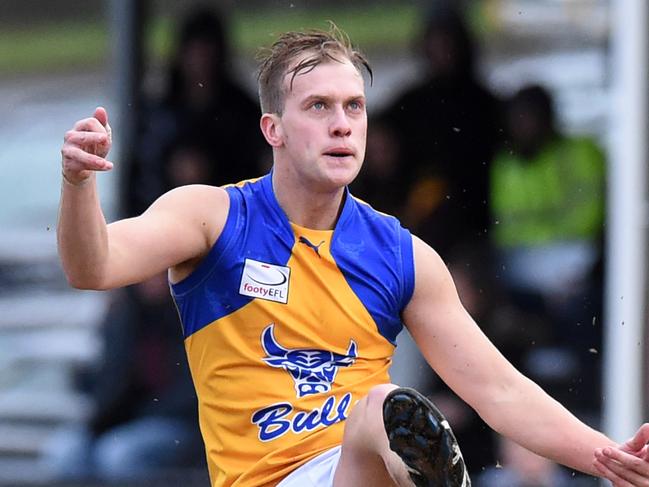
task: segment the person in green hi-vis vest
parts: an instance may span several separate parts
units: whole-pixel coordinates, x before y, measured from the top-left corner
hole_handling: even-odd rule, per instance
[[[598,326],[601,309],[601,278],[602,240],[605,206],[605,160],[603,152],[591,138],[565,135],[557,129],[552,97],[544,87],[534,85],[523,88],[508,101],[505,112],[507,142],[497,154],[490,172],[491,239],[499,257],[499,272],[506,290],[527,310],[544,314],[552,324],[555,341],[573,353],[581,370],[580,383],[575,385],[573,398],[577,404],[592,410],[597,398],[596,370],[601,333]]]

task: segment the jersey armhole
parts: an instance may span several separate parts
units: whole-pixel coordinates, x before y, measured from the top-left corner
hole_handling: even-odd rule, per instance
[[[195,269],[186,277],[179,282],[170,284],[171,292],[176,296],[181,296],[190,292],[202,283],[213,271],[231,246],[233,240],[236,234],[236,230],[239,219],[240,200],[241,196],[238,190],[232,186],[225,188],[229,198],[229,206],[228,213],[225,224],[221,233],[208,253],[199,263]]]
[[[413,241],[413,237],[409,231],[401,227],[400,229],[400,242],[402,279],[402,291],[400,303],[400,308],[399,312],[402,313],[405,308],[408,304],[413,296],[415,284],[415,271]]]

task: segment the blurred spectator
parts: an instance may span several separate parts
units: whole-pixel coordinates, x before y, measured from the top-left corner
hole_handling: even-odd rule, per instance
[[[430,10],[424,28],[420,49],[426,62],[426,75],[424,79],[398,96],[384,114],[386,121],[394,132],[397,144],[396,157],[398,170],[393,179],[405,190],[403,197],[405,205],[400,215],[405,225],[429,243],[444,257],[456,243],[483,236],[488,225],[488,208],[487,203],[489,166],[497,146],[499,125],[498,116],[499,105],[497,99],[478,80],[476,72],[476,51],[472,37],[457,6],[450,2],[446,4],[438,4]]]
[[[370,121],[367,135],[366,152],[362,170],[352,184],[351,189],[353,194],[369,203],[378,210],[393,215],[400,215],[403,209],[405,199],[407,195],[405,181],[396,179],[403,177],[403,171],[399,171],[398,150],[395,133],[389,127],[385,120],[378,117]]]
[[[605,166],[603,153],[590,138],[565,136],[557,130],[552,98],[546,90],[538,85],[522,88],[508,103],[506,110],[506,127],[507,143],[495,159],[491,170],[492,238],[502,264],[499,272],[505,287],[518,304],[528,311],[547,316],[553,325],[554,339],[574,356],[566,358],[566,365],[576,358],[580,368],[572,377],[578,377],[573,385],[574,400],[586,407],[596,406],[598,402],[596,371],[599,365],[598,354],[601,340],[599,322],[602,288],[602,238],[604,217]],[[537,357],[537,368],[545,362],[556,362],[557,354],[552,354],[544,359],[542,354]]]
[[[162,273],[144,282],[116,292],[103,324],[103,353],[96,369],[81,375],[81,384],[88,392],[93,404],[93,414],[88,424],[64,429],[54,436],[45,447],[44,457],[46,465],[55,479],[97,478],[106,481],[122,481],[158,475],[160,469],[204,467],[203,445],[198,428],[196,397],[187,364],[177,312],[170,298],[166,275]]]
[[[175,187],[192,184],[207,184],[217,178],[215,172],[216,166],[210,158],[211,154],[209,144],[190,136],[173,140],[165,154],[165,171],[163,175],[166,188],[171,189]]]
[[[177,51],[169,68],[166,91],[162,98],[145,101],[135,156],[127,182],[127,210],[130,215],[142,213],[158,196],[170,188],[165,184],[164,176],[171,142],[189,138],[200,141],[213,167],[204,183],[220,185],[258,176],[264,169],[264,163],[268,150],[259,128],[260,109],[255,101],[237,85],[231,75],[232,67],[225,29],[221,19],[210,9],[200,8],[190,13],[180,28]]]
[[[589,479],[583,476],[574,476],[561,466],[522,447],[509,439],[498,436],[499,463],[487,469],[484,473],[473,478],[475,487],[579,487],[594,486],[598,484],[594,479]]]

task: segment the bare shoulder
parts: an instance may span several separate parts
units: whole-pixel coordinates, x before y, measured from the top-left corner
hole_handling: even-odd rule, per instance
[[[170,267],[170,277],[173,283],[183,279],[191,273],[210,250],[223,231],[229,210],[230,203],[227,191],[220,187],[201,185],[189,185],[173,189],[159,198],[145,213],[161,216],[166,219],[175,220],[177,229],[182,229],[183,241],[189,243],[192,249],[198,249],[198,252],[190,251],[191,258],[176,263]]]
[[[444,262],[440,256],[434,249],[417,237],[413,235],[413,250],[415,266],[415,293],[418,287],[435,286],[442,285],[451,280],[450,274]]]
[[[229,211],[229,198],[227,192],[221,188],[206,186],[187,186],[172,190],[158,198],[144,213],[137,217],[118,220],[108,225],[107,232],[109,251],[109,274],[101,285],[102,289],[113,288],[142,281],[158,272],[168,269],[184,269],[184,272],[190,272],[194,265],[207,254],[222,231]]]
[[[442,306],[456,306],[459,302],[456,290],[449,270],[437,252],[427,244],[417,237],[413,235],[413,249],[415,269],[415,285],[412,299],[404,311],[406,321],[416,322],[422,320],[433,306],[438,309]]]
[[[218,238],[225,224],[229,209],[229,197],[226,191],[220,187],[204,185],[187,185],[170,190],[155,201],[147,211],[147,213],[162,213],[171,218],[177,218],[185,223],[188,229],[197,229],[203,234],[210,245]]]
[[[198,184],[192,184],[175,188],[162,195],[152,206],[156,206],[169,204],[174,205],[187,205],[191,206],[202,201],[216,203],[214,204],[222,203],[228,200],[227,192],[223,188],[214,186]]]

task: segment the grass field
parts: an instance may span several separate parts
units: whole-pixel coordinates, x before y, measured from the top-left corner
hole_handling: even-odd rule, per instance
[[[417,28],[419,13],[413,5],[392,2],[388,5],[380,3],[372,6],[329,9],[277,9],[257,11],[233,11],[230,16],[230,32],[234,53],[251,57],[259,46],[270,44],[278,33],[291,29],[314,28],[327,28],[327,20],[332,20],[349,33],[353,40],[367,52],[386,51],[396,51],[407,47]],[[0,72],[4,75],[14,75],[48,73],[67,70],[77,67],[89,67],[99,65],[110,57],[109,23],[98,21],[87,22],[70,21],[17,27],[5,26],[0,36]],[[172,49],[175,32],[175,19],[162,17],[153,19],[146,35],[147,52],[156,60],[162,59]]]
[[[0,74],[5,75],[16,75],[58,71],[64,71],[72,67],[100,63],[108,53],[108,26],[97,23],[86,23],[76,22],[60,23],[54,24],[45,24],[26,27],[3,27],[0,37]]]
[[[395,53],[410,48],[419,31],[423,14],[413,2],[384,0],[370,5],[355,5],[351,2],[346,6],[311,8],[279,8],[251,10],[236,9],[229,13],[229,31],[234,54],[251,58],[259,47],[269,45],[278,33],[293,29],[316,28],[327,28],[327,21],[332,20],[347,32],[356,44],[371,56]],[[91,68],[99,65],[111,57],[110,46],[110,21],[106,20],[74,21],[30,24],[25,22],[19,26],[4,25],[0,34],[0,75],[18,76],[28,74],[51,73],[66,71],[76,67]],[[151,19],[145,34],[147,59],[156,62],[164,59],[173,47],[177,17],[156,17]],[[493,28],[489,19],[488,10],[481,2],[476,2],[469,13],[469,20],[475,30],[484,34]]]

